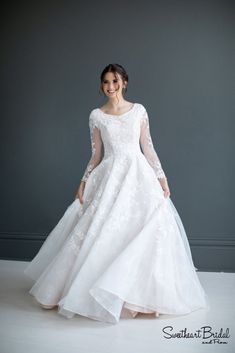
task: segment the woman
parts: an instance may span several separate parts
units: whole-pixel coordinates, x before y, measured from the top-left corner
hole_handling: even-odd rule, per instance
[[[142,104],[124,100],[123,93],[127,88],[128,76],[124,68],[117,64],[108,64],[101,74],[101,89],[108,99],[104,106],[91,110],[89,121],[92,154],[83,175],[74,201],[68,208],[59,222],[49,235],[36,256],[25,270],[26,274],[36,281],[29,293],[45,308],[58,307],[58,313],[71,319],[76,313],[100,321],[117,323],[121,317],[134,317],[139,313],[153,314],[157,317],[162,314],[184,315],[201,308],[209,308],[208,300],[196,274],[187,237],[181,220],[170,198],[170,192],[166,176],[152,142],[149,125],[148,113]]]

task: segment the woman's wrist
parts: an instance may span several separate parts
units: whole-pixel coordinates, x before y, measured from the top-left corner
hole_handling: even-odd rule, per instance
[[[164,181],[164,180],[167,181],[167,177],[165,176],[163,177],[158,177],[158,179]]]

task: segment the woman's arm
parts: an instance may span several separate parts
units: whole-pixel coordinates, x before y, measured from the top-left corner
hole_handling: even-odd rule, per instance
[[[93,117],[91,113],[89,120],[90,135],[91,147],[91,157],[88,163],[81,180],[79,187],[75,196],[75,199],[79,198],[81,205],[84,202],[83,197],[86,181],[88,180],[89,176],[92,171],[101,161],[103,157],[103,143],[98,125],[95,121],[94,115]]]
[[[151,137],[149,121],[148,115],[146,110],[145,110],[141,118],[140,135],[140,145],[144,155],[146,158],[148,162],[153,169],[164,191],[165,196],[170,196],[170,192],[166,176],[163,169],[159,158],[153,145],[152,139]]]
[[[91,172],[101,161],[103,157],[103,148],[102,150],[103,142],[101,136],[100,131],[91,114],[89,121],[90,134],[91,148],[91,157],[88,163],[81,180],[82,181],[86,182]]]

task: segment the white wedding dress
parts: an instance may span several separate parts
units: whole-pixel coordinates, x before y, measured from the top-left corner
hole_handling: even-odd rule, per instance
[[[58,223],[48,236],[36,256],[27,266],[24,273],[35,281],[29,293],[35,297],[36,301],[44,305],[58,306],[58,313],[68,318],[72,318],[76,314],[96,320],[112,323],[117,323],[121,317],[134,317],[133,312],[164,314],[183,315],[199,309],[209,309],[209,300],[198,278],[193,262],[187,237],[179,215],[170,198],[165,198],[163,190],[158,179],[166,176],[152,142],[149,126],[149,119],[145,106],[135,102],[129,111],[120,115],[106,114],[98,108],[92,110],[89,117],[92,154],[82,179],[86,181],[83,204],[77,199],[71,203]]]

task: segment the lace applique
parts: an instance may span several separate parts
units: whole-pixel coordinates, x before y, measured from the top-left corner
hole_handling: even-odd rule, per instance
[[[77,253],[77,252],[81,247],[86,235],[83,231],[79,230],[81,231],[78,231],[73,234],[72,235],[71,239],[69,241],[69,245],[71,249],[75,251],[76,255]]]
[[[100,132],[99,126],[97,121],[94,116],[91,112],[89,119],[90,138],[91,144],[91,157],[85,170],[85,171],[81,180],[86,182],[87,181],[89,176],[92,171],[101,161],[103,157],[103,148],[102,150],[103,143]]]
[[[141,126],[140,139],[140,143],[143,153],[145,156],[148,162],[151,166],[155,172],[157,178],[166,178],[165,174],[162,167],[160,160],[153,145],[152,139],[151,137],[149,121],[148,115],[146,109],[141,117]]]

